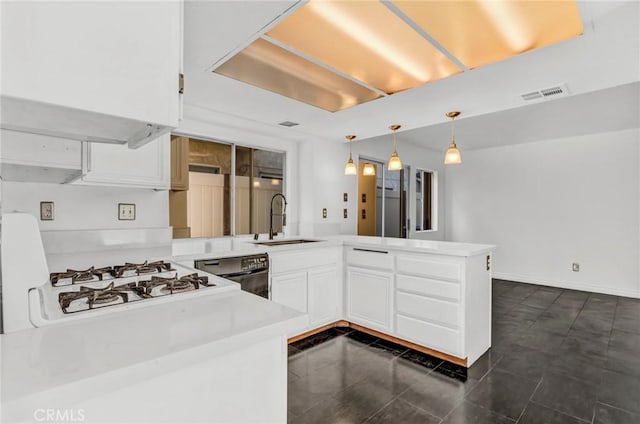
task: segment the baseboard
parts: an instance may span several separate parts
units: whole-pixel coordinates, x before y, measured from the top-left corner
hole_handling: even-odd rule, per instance
[[[349,327],[354,329],[391,342],[428,354],[464,367],[467,367],[467,358],[461,358],[433,349],[393,336],[344,320],[340,320],[308,331],[292,337],[288,338],[288,343],[290,344],[313,335],[334,327]]]
[[[640,298],[640,290],[636,291],[632,290],[623,290],[593,285],[570,282],[566,282],[554,280],[547,280],[525,275],[507,273],[493,272],[491,277],[498,279],[513,281],[532,284],[548,286],[558,288],[577,290],[585,291],[632,298]]]

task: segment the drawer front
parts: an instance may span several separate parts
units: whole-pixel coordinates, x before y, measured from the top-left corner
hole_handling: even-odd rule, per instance
[[[455,258],[449,258],[433,256],[398,256],[397,261],[397,272],[423,276],[441,280],[456,281],[461,281],[462,275],[462,262]]]
[[[419,320],[398,314],[396,319],[397,333],[400,337],[424,346],[457,356],[461,356],[460,339],[460,335],[458,331]]]
[[[359,248],[348,248],[346,255],[346,261],[348,265],[359,266],[365,268],[373,268],[387,270],[392,270],[394,267],[394,258],[391,252],[382,250],[378,251],[368,250],[359,250]]]
[[[307,270],[310,268],[326,265],[338,265],[342,262],[341,253],[341,248],[315,248],[297,252],[282,252],[270,253],[270,267],[272,273],[282,273],[299,270]]]
[[[413,316],[417,318],[428,320],[434,322],[439,322],[451,326],[459,327],[460,308],[458,304],[408,293],[402,292],[397,292],[396,304],[398,313]]]
[[[424,278],[397,274],[397,289],[418,294],[434,297],[449,299],[453,301],[460,301],[460,287],[459,283],[445,281],[441,281]]]

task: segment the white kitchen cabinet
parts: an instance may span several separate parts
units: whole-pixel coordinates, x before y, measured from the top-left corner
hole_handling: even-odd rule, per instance
[[[0,130],[0,138],[2,142],[2,149],[0,149],[0,175],[3,181],[62,183],[67,183],[75,180],[81,176],[82,169],[81,162],[81,143],[74,140],[66,140],[35,134],[4,130]]]
[[[347,303],[346,308],[347,320],[373,329],[388,332],[392,332],[393,276],[391,272],[380,271],[348,266],[346,281],[346,295]]]
[[[119,145],[99,143],[84,143],[83,160],[83,176],[79,184],[119,186],[160,189],[170,189],[170,135],[166,134],[137,149],[130,149],[123,145]]]
[[[296,272],[283,275],[273,276],[271,280],[271,300],[278,303],[306,313],[307,311],[307,272]]]
[[[308,306],[309,323],[311,328],[317,327],[337,320],[340,316],[340,302],[341,298],[340,294],[342,290],[341,283],[338,273],[338,267],[335,265],[329,265],[323,267],[311,270],[307,274]]]
[[[341,319],[342,315],[342,247],[330,247],[317,249],[303,249],[296,251],[275,252],[270,254],[271,290],[271,300],[308,313],[309,325],[305,330],[314,329]]]
[[[80,136],[98,136],[126,141],[133,139],[150,123],[162,132],[177,127],[181,112],[180,75],[182,71],[182,0],[143,2],[120,1],[96,2],[75,1],[71,2],[2,2],[2,77],[3,125],[39,131],[44,134],[65,133],[78,140],[88,140]]]

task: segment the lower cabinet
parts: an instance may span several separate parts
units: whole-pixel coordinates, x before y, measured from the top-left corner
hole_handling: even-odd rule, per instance
[[[323,268],[312,270],[307,273],[308,312],[310,328],[317,327],[336,320],[340,318],[340,302],[342,289],[337,267],[333,266],[331,267]]]
[[[307,287],[307,272],[296,272],[272,277],[271,286],[271,300],[278,303],[306,313],[307,311],[307,298],[308,294]]]
[[[389,272],[371,270],[349,266],[347,270],[346,291],[347,303],[346,308],[347,320],[370,328],[388,332],[392,331],[393,279],[393,273]]]
[[[336,321],[342,318],[342,296],[343,290],[341,272],[342,268],[341,259],[342,247],[320,249],[310,249],[306,251],[278,252],[270,255],[271,265],[271,300],[308,314],[309,326],[305,331],[317,328]]]

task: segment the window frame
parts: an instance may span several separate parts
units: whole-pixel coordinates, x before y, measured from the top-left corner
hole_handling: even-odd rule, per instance
[[[252,233],[242,234],[236,234],[235,210],[236,198],[236,147],[256,149],[282,154],[283,158],[282,189],[282,193],[286,196],[287,184],[287,158],[288,152],[285,150],[281,150],[273,148],[255,145],[248,143],[236,142],[218,138],[185,132],[176,131],[172,131],[171,135],[186,137],[202,141],[228,145],[231,147],[230,192],[229,200],[230,204],[230,224],[231,230],[229,235],[218,236],[214,238],[245,236],[250,236]]]

